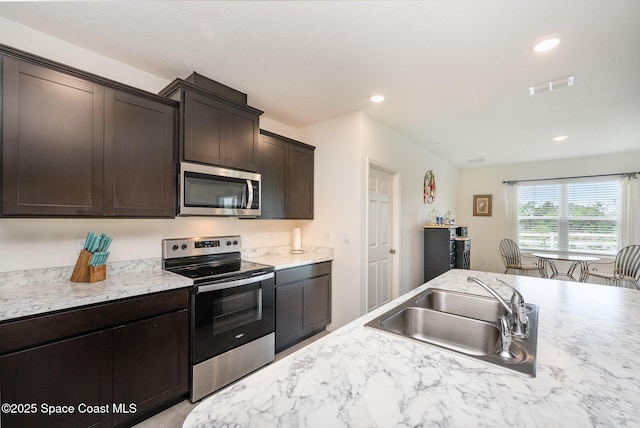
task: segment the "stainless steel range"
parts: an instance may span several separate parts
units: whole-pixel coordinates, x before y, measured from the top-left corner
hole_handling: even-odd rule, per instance
[[[275,299],[273,267],[241,260],[241,236],[225,236],[201,238],[166,239],[162,241],[163,259],[163,269],[194,279],[194,285],[191,301],[191,383],[190,400],[194,402],[274,360],[275,347]]]

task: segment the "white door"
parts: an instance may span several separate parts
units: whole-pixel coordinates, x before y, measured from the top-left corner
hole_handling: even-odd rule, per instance
[[[368,253],[367,296],[367,313],[390,301],[393,297],[393,257],[395,253],[393,246],[393,174],[370,165],[369,172],[368,209]]]

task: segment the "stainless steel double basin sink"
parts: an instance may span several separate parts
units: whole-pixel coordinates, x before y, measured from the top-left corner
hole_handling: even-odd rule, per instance
[[[538,309],[536,305],[526,304],[528,323],[528,336],[524,338],[512,337],[511,348],[513,358],[505,358],[500,355],[501,333],[498,318],[503,315],[508,316],[507,310],[495,299],[483,296],[435,288],[430,288],[406,301],[369,322],[364,326],[460,354],[529,376],[535,377]]]

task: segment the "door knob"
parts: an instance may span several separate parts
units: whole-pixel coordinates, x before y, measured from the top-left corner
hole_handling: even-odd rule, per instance
[[[390,249],[389,252],[391,254],[395,254],[396,252],[396,250],[394,249]]]

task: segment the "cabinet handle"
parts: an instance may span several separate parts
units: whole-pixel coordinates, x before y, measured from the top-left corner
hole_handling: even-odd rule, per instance
[[[395,254],[396,252],[396,250],[394,249],[390,249],[389,252],[391,254]]]

